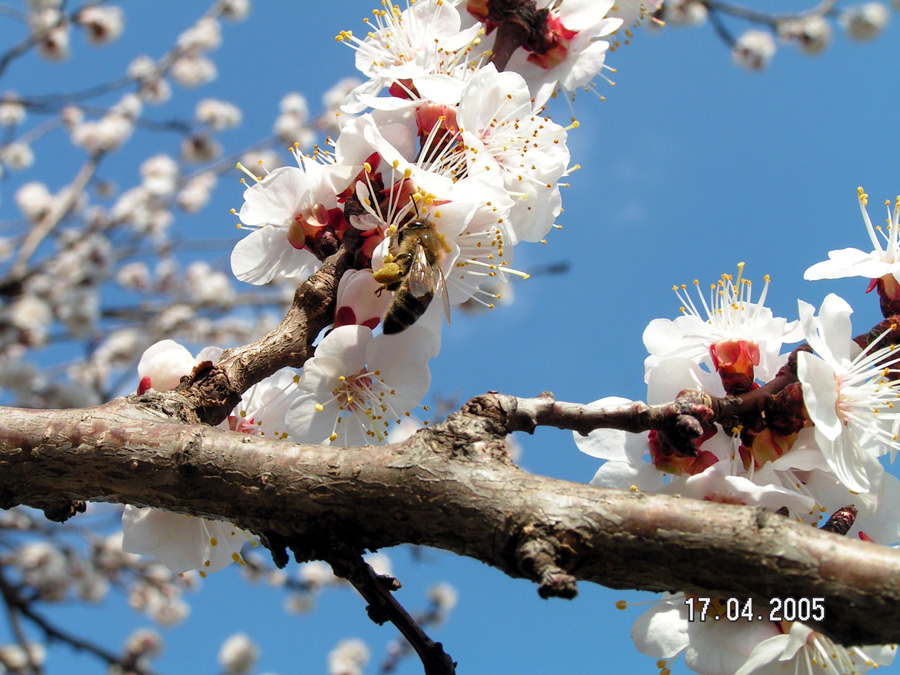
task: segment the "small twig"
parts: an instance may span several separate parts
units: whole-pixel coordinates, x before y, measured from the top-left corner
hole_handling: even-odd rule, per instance
[[[388,653],[387,657],[382,662],[378,670],[379,675],[394,672],[403,660],[412,652],[413,647],[406,639],[402,638],[393,642],[396,646],[395,650]],[[414,620],[422,627],[440,623],[444,615],[435,603],[427,611],[413,615]]]
[[[786,13],[770,14],[739,5],[734,4],[720,0],[702,0],[702,4],[706,6],[710,12],[719,12],[753,22],[768,25],[774,29],[780,22],[799,19],[817,15],[822,16],[830,15],[840,0],[825,0],[815,7],[808,10]]]
[[[727,28],[715,8],[710,7],[708,14],[709,21],[716,33],[729,48],[732,49],[736,46],[736,40]]]
[[[435,642],[425,633],[417,622],[400,604],[390,591],[399,589],[399,582],[391,577],[377,575],[371,566],[364,561],[361,556],[355,555],[349,560],[345,559],[337,560],[331,562],[334,573],[348,580],[369,604],[366,609],[369,616],[375,623],[381,625],[389,621],[397,628],[419,656],[423,664],[425,675],[454,675],[456,671],[452,658],[445,652],[441,643]]]
[[[710,18],[719,12],[744,19],[752,22],[764,24],[774,28],[777,22],[776,16],[772,15],[745,7],[715,0],[703,0],[702,3],[708,8]]]

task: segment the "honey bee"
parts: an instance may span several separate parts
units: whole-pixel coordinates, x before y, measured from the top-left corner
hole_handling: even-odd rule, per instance
[[[396,255],[389,254],[385,259],[384,265],[372,274],[375,280],[383,285],[375,292],[379,295],[385,290],[393,291],[394,296],[383,318],[383,334],[395,334],[401,332],[415,323],[425,312],[436,294],[441,295],[446,322],[450,326],[450,304],[441,264],[449,248],[433,226],[417,219],[397,231],[391,243],[391,248],[397,251]]]

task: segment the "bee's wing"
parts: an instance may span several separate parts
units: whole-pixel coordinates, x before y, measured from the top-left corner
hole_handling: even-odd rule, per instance
[[[447,325],[450,326],[451,322],[450,306],[449,293],[447,288],[446,281],[441,266],[436,265],[440,280],[440,287],[439,291],[442,298],[443,308]]]
[[[433,266],[429,264],[424,247],[421,243],[417,243],[413,260],[410,266],[408,277],[408,281],[409,289],[413,296],[418,297],[435,294],[437,286],[439,268],[437,273]]]

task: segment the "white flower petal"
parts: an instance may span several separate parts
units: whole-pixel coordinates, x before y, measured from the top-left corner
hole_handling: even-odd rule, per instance
[[[810,280],[834,279],[858,276],[869,278],[878,278],[891,272],[891,265],[874,258],[873,254],[864,252],[854,248],[847,248],[828,252],[829,260],[816,263],[805,271],[803,279]]]
[[[606,460],[627,461],[629,457],[635,456],[639,459],[643,454],[646,445],[649,432],[640,434],[630,434],[621,430],[600,428],[592,431],[586,436],[573,432],[574,441],[579,450],[591,456]],[[630,405],[634,401],[620,397],[612,396],[600,399],[589,404],[588,408],[614,408]]]
[[[196,362],[194,358],[186,348],[172,340],[166,339],[156,343],[143,352],[137,367],[139,378],[149,377],[152,388],[158,391],[168,391],[177,387],[182,377],[190,374]]]
[[[797,361],[798,377],[802,384],[803,398],[807,411],[817,430],[822,435],[832,441],[840,436],[843,425],[837,413],[838,392],[836,382],[836,374],[834,368],[821,358],[807,352],[799,352]]]
[[[778,625],[767,621],[737,622],[707,620],[707,622],[690,624],[690,643],[684,653],[685,664],[690,668],[704,675],[732,675],[744,664],[754,648],[763,641],[779,634],[780,630]]]
[[[824,455],[830,466],[839,480],[852,491],[863,493],[869,491],[874,482],[878,480],[883,472],[883,468],[876,458],[860,448],[856,439],[849,429],[842,427],[842,433],[835,439],[828,439],[817,434],[817,439]]]
[[[631,630],[631,636],[638,650],[642,653],[654,658],[671,658],[675,656],[687,647],[689,642],[688,635],[687,606],[674,604],[682,600],[675,600],[671,602],[662,602],[643,613],[635,622]]]
[[[663,473],[659,471],[648,462],[606,461],[598,470],[589,484],[596,486],[623,489],[629,489],[633,486],[644,492],[659,492],[663,485]]]
[[[779,659],[784,652],[790,637],[786,634],[774,636],[756,645],[747,660],[734,675],[749,675],[757,671],[762,667]]]
[[[264,179],[249,187],[244,194],[245,202],[239,213],[241,222],[250,226],[261,226],[269,224],[283,225],[294,217],[308,199],[310,185],[306,173],[298,167],[280,167],[268,174]]]
[[[299,443],[326,444],[333,431],[336,419],[340,412],[336,402],[323,405],[322,410],[318,409],[317,396],[313,393],[305,393],[297,397],[290,406],[285,416],[285,424],[292,438]]]
[[[238,280],[260,286],[271,281],[278,275],[289,279],[307,277],[319,267],[320,263],[308,249],[297,250],[288,242],[286,229],[273,226],[266,226],[252,232],[236,244],[231,255],[231,264],[232,270]]]
[[[177,575],[196,569],[205,572],[217,572],[234,561],[233,557],[249,539],[248,534],[230,524],[157,509],[126,506],[123,516],[123,551],[155,557]]]
[[[836,359],[849,359],[851,354],[852,328],[850,317],[853,311],[852,307],[842,298],[832,293],[824,299],[819,311],[819,316],[824,334],[824,339],[828,346],[828,352]],[[810,344],[815,349],[815,345]]]

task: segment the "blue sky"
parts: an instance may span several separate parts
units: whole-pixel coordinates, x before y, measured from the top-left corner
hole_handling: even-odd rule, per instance
[[[858,184],[867,189],[873,221],[882,217],[881,204],[900,193],[900,139],[896,116],[900,78],[896,25],[874,42],[855,45],[838,34],[831,49],[815,59],[781,48],[767,73],[748,73],[733,65],[728,51],[708,26],[639,35],[607,59],[617,86],[598,85],[606,100],[583,94],[574,103],[581,128],[569,134],[573,161],[582,165],[564,194],[563,230],[549,234],[546,246],[517,247],[515,267],[527,270],[558,262],[569,263],[569,273],[515,283],[515,304],[478,317],[454,316],[453,327],[444,332],[442,354],[432,363],[433,393],[464,399],[489,390],[530,397],[548,389],[563,401],[588,402],[609,394],[644,399],[642,331],[652,318],[677,316],[679,304],[670,287],[698,279],[703,287],[746,261],[746,276],[760,283],[764,273],[773,277],[768,303],[778,315],[796,319],[798,297],[817,306],[828,292],[838,292],[855,307],[855,333],[866,331],[879,317],[876,298],[863,296],[865,280],[803,282],[803,271],[835,248],[869,247],[855,197]],[[532,583],[507,578],[482,564],[430,550],[418,561],[405,549],[390,552],[403,587],[398,598],[412,610],[424,606],[426,587],[447,580],[458,588],[461,599],[448,624],[433,633],[466,673],[655,673],[654,660],[636,653],[628,629],[641,610],[615,611],[615,600],[654,597],[583,585],[576,601],[540,600]],[[353,75],[353,52],[333,40],[337,31],[350,28],[361,34],[372,4],[350,0],[339,3],[257,3],[246,23],[225,25],[223,47],[214,55],[220,78],[198,91],[177,91],[173,104],[147,114],[162,119],[191,115],[196,99],[212,96],[232,101],[244,110],[244,125],[221,138],[233,150],[269,134],[281,95],[290,90],[303,92],[316,112],[321,94],[339,78]],[[168,647],[156,666],[164,673],[215,672],[214,657],[223,638],[242,629],[262,645],[259,672],[324,673],[326,654],[340,638],[357,636],[368,640],[377,663],[395,630],[371,625],[360,601],[349,589],[325,594],[313,614],[297,617],[282,613],[283,591],[245,585],[231,569],[207,579],[202,592],[192,597],[194,611],[184,626],[164,632]],[[123,41],[100,52],[75,41],[73,61],[53,66],[30,56],[15,63],[0,86],[27,94],[70,90],[72,81],[87,84],[118,76],[132,56],[145,52],[157,57],[201,12],[201,3],[125,3],[127,26]],[[598,462],[577,452],[568,432],[544,430],[522,440],[526,470],[574,481],[589,482]],[[63,609],[60,618],[84,629],[97,641],[115,647],[144,620],[111,599],[102,609]],[[197,217],[177,222],[187,238],[237,237],[228,208],[241,206],[238,172],[221,181],[212,204]],[[41,178],[56,190],[74,167],[68,141],[57,136],[37,145],[38,162],[26,179]],[[156,149],[176,153],[178,137],[145,134],[109,164],[106,172],[127,186],[138,174],[133,159]],[[58,649],[50,657],[48,672],[102,672],[88,660]],[[0,185],[0,219],[14,218],[11,195],[18,176]],[[421,673],[419,662],[409,659],[397,673]],[[213,255],[213,263],[226,264],[226,248]]]

